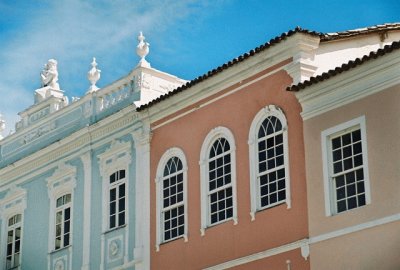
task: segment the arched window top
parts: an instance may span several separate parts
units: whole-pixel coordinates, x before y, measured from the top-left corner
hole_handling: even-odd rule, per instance
[[[120,170],[110,175],[110,184],[114,184],[113,183],[125,178],[125,170]]]
[[[64,195],[63,195],[57,198],[56,202],[56,206],[57,208],[67,204],[71,202],[71,194],[69,193]]]
[[[212,158],[228,151],[235,151],[235,142],[233,134],[229,129],[225,127],[220,126],[211,130],[206,137],[204,141],[201,149],[200,160],[200,164],[201,164]]]
[[[158,164],[156,178],[156,182],[159,181],[166,176],[170,175],[179,171],[187,171],[187,165],[186,158],[184,153],[181,148],[176,147],[175,147],[168,149],[162,156]]]
[[[268,136],[277,132],[282,131],[283,128],[280,119],[275,116],[271,115],[264,119],[264,120],[261,124],[258,133],[258,139]]]
[[[163,175],[164,177],[175,173],[181,171],[183,168],[182,162],[178,157],[174,156],[170,158],[166,164],[164,169],[164,173]]]
[[[9,227],[17,224],[21,222],[22,215],[21,214],[17,214],[15,215],[14,215],[8,219],[8,225]]]
[[[224,138],[220,137],[222,138],[218,138],[213,144],[210,151],[209,157],[210,159],[217,156],[222,154],[230,150],[230,145],[228,141]]]

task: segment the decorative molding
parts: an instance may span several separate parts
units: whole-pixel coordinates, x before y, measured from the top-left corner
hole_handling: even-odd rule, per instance
[[[0,179],[7,179],[7,181],[3,183],[5,185],[10,182],[20,182],[21,176],[26,175],[54,161],[67,154],[69,154],[83,148],[88,145],[93,141],[103,140],[108,139],[110,134],[125,127],[128,129],[123,132],[128,134],[133,127],[140,123],[138,120],[138,114],[135,112],[131,113],[133,108],[129,107],[106,119],[100,121],[95,125],[90,127],[84,128],[62,140],[52,144],[41,150],[0,170]],[[96,144],[103,144],[104,142],[99,142]],[[28,177],[24,179],[29,179],[32,177]]]
[[[387,89],[395,85],[400,84],[400,57],[396,56],[397,52],[393,52],[390,57],[383,57],[351,70],[347,71],[340,75],[325,81],[317,83],[295,93],[297,98],[301,104],[303,110],[301,114],[303,120],[307,120],[332,110],[354,102],[363,98]]]
[[[263,259],[270,257],[287,252],[298,249],[300,249],[304,246],[308,246],[308,239],[305,239],[283,245],[275,248],[269,249],[256,253],[236,259],[216,265],[202,269],[205,270],[220,270],[227,269],[245,264],[258,260]]]
[[[84,186],[83,211],[83,235],[82,258],[82,266],[81,270],[90,270],[90,253],[91,247],[90,249],[91,233],[91,202],[92,196],[91,198],[92,178],[92,169],[91,165],[92,161],[91,155],[91,151],[85,153],[81,156],[81,160],[83,164],[84,176]]]

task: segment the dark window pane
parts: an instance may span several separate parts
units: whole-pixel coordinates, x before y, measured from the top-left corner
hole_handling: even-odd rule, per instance
[[[355,172],[350,172],[346,174],[346,182],[347,184],[355,182]]]
[[[64,247],[69,245],[69,235],[71,234],[67,233],[69,234],[65,234],[64,237]]]
[[[341,149],[340,149],[333,151],[332,157],[334,162],[342,159]]]
[[[352,158],[347,158],[349,159],[345,159],[344,162],[344,170],[347,170],[353,168],[353,163]]]
[[[336,138],[332,140],[332,149],[337,149],[337,148],[341,147],[341,141],[339,136],[338,138]]]
[[[125,184],[121,184],[119,187],[119,197],[124,197],[125,195]]]
[[[220,213],[219,211],[219,221],[226,219],[225,218],[225,211],[221,211]]]
[[[350,144],[351,142],[351,138],[350,133],[343,135],[342,138],[342,142],[343,146],[346,145]]]
[[[347,189],[347,194],[348,198],[350,196],[354,196],[356,193],[356,185],[354,184],[352,184],[348,186]]]
[[[362,147],[361,142],[359,142],[353,145],[353,152],[355,155],[361,153],[362,151]]]
[[[266,142],[263,140],[259,142],[258,145],[258,150],[260,151],[264,151],[266,148]]]
[[[120,212],[118,216],[118,220],[119,226],[126,224],[125,223],[125,213],[123,212],[121,214]]]
[[[280,180],[279,182],[278,180],[278,189],[281,190],[285,188],[285,181],[284,180]]]
[[[357,198],[355,197],[351,197],[353,198],[349,198],[348,201],[348,209],[352,209],[357,207]]]
[[[343,186],[345,182],[344,180],[344,176],[343,175],[339,175],[341,176],[336,177],[336,187],[341,187]]]
[[[284,162],[283,155],[278,157],[277,156],[276,162],[276,166],[280,166],[284,164]]]
[[[352,132],[352,136],[353,142],[356,142],[361,140],[361,134],[360,130],[357,130]]]
[[[346,158],[351,156],[352,154],[351,146],[346,146],[348,147],[344,147],[343,150],[343,158]]]
[[[274,146],[274,138],[272,137],[270,138],[268,138],[267,141],[267,149],[268,149]]]
[[[110,190],[110,201],[112,201],[116,200],[116,189],[114,188]]]
[[[70,218],[70,208],[69,207],[65,209],[65,220],[69,220]]]
[[[337,204],[338,209],[338,213],[345,211],[346,211],[346,202],[344,199],[343,201],[339,201]]]
[[[212,214],[211,217],[211,223],[215,223],[218,222],[218,214],[216,213],[214,214]]]
[[[114,201],[115,202],[111,202],[110,205],[110,213],[111,215],[115,214],[116,210],[116,202]]]
[[[363,169],[360,169],[356,171],[357,177],[358,182],[359,180],[363,180],[364,178],[364,176]]]
[[[116,175],[114,172],[110,177],[110,183],[114,183],[116,179]]]
[[[338,189],[337,189],[336,193],[337,199],[338,200],[344,199],[346,194],[345,193],[345,187],[343,187]]]
[[[266,171],[267,170],[266,167],[266,163],[265,162],[261,162],[260,164],[259,162],[259,171],[260,173]]]
[[[364,184],[363,180],[362,182],[358,182],[357,185],[357,191],[360,195],[360,193],[364,193],[365,191]]]
[[[276,155],[278,156],[279,155],[283,155],[283,145],[280,145],[276,147]]]
[[[110,216],[110,228],[114,228],[115,227],[115,223],[116,219],[115,215],[111,215],[113,216]]]
[[[281,179],[285,177],[285,173],[284,169],[281,169],[277,171],[278,177],[278,179]]]
[[[358,206],[362,206],[366,204],[365,195],[363,194],[359,196],[358,197]]]
[[[121,179],[125,178],[125,170],[120,170],[119,173],[120,171],[120,175],[119,179]]]
[[[277,201],[277,194],[276,193],[272,193],[271,195],[270,193],[270,204],[276,203]]]
[[[363,164],[362,156],[361,154],[354,157],[354,165],[355,167],[360,166]]]
[[[277,135],[275,137],[275,143],[278,145],[283,143],[283,135],[281,134]]]
[[[281,190],[278,194],[278,201],[282,201],[286,199],[286,194],[284,190],[282,192]]]

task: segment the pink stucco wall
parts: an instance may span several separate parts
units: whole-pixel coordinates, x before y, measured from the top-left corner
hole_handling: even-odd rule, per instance
[[[188,243],[181,239],[162,244],[158,253],[155,249],[156,241],[156,189],[154,181],[151,181],[151,269],[199,269],[225,262],[302,239],[308,237],[306,189],[305,185],[304,152],[302,125],[300,114],[301,107],[292,93],[285,91],[286,86],[291,83],[291,79],[285,71],[281,70],[252,84],[247,87],[153,130],[151,145],[151,179],[155,179],[158,162],[165,151],[172,147],[179,147],[184,151],[188,164]],[[256,213],[256,220],[251,222],[250,211],[249,153],[248,142],[249,128],[256,114],[264,107],[270,104],[275,104],[282,108],[288,121],[289,158],[290,168],[292,209],[287,209],[285,204]],[[201,146],[208,133],[214,128],[219,126],[223,126],[231,130],[235,138],[236,144],[237,200],[238,225],[230,221],[206,229],[204,237],[200,233],[201,222],[200,205],[200,172],[199,163]],[[298,250],[254,262],[256,268],[244,265],[234,269],[258,269],[262,266],[271,269],[287,269],[284,262],[289,259],[298,264],[298,269],[309,269],[309,261],[305,261]],[[233,88],[221,89],[225,94]],[[156,123],[158,125],[170,118],[166,118]],[[266,72],[251,77],[255,79]],[[206,101],[198,101],[199,105]],[[177,112],[176,116],[183,112]]]

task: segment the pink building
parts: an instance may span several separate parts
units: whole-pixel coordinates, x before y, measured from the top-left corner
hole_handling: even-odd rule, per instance
[[[378,60],[367,61],[362,57],[400,40],[400,24],[388,24],[380,26],[347,32],[324,34],[298,29],[290,31],[150,102],[137,109],[150,120],[152,136],[150,147],[150,254],[151,269],[343,269],[366,269],[363,264],[351,264],[352,256],[375,254],[367,247],[369,233],[362,236],[353,234],[353,228],[390,217],[385,231],[386,235],[376,244],[376,248],[391,239],[398,239],[399,201],[398,166],[382,164],[383,154],[387,152],[389,160],[398,161],[399,144],[395,139],[400,133],[397,118],[398,96],[399,68],[387,64],[394,58],[399,61],[398,52],[388,53],[389,47],[383,50],[387,55]],[[337,138],[348,138],[348,133],[355,138],[351,143],[362,149],[361,157],[356,154],[340,158],[343,165],[346,158],[361,159],[364,176],[361,181],[366,192],[357,192],[355,207],[351,195],[345,195],[343,202],[333,195],[331,180],[334,176],[329,173],[331,148],[323,148]],[[361,67],[347,72],[347,66],[331,71],[352,60],[367,63],[362,66],[371,73],[361,73]],[[348,253],[340,244],[351,245],[357,238],[363,246],[359,252]],[[384,134],[392,146],[385,150],[371,148]],[[387,259],[394,261],[390,266],[399,265],[392,251],[376,261],[377,265]],[[382,118],[394,129],[389,137],[379,125]],[[364,141],[368,130],[373,128],[371,138],[367,148]],[[373,81],[382,86],[363,94]],[[380,173],[386,174],[384,188],[378,185]],[[393,77],[385,77],[385,67],[390,70]],[[348,96],[348,89],[358,89],[353,96]],[[345,238],[330,237],[333,232]],[[383,231],[373,231],[376,238]],[[385,85],[389,78],[396,83]],[[381,90],[394,86],[390,92]],[[341,229],[350,230],[342,235]],[[394,105],[385,107],[386,101]],[[375,66],[381,62],[381,70]],[[336,76],[340,71],[346,74]],[[399,45],[391,45],[393,50]],[[342,144],[340,150],[348,145]]]

